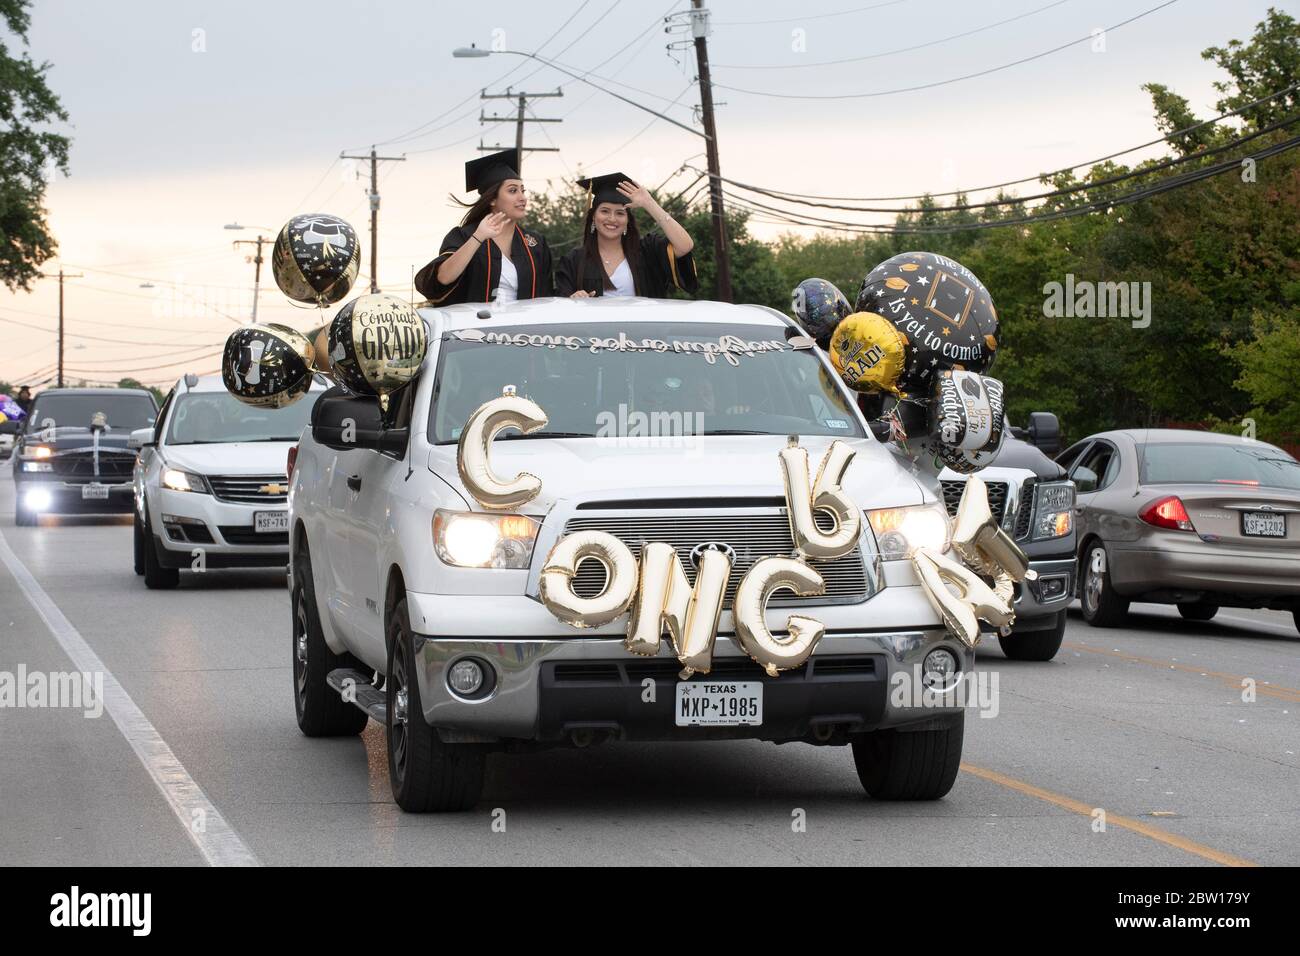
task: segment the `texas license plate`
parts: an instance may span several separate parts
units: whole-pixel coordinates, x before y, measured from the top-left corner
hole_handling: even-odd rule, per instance
[[[1247,511],[1242,513],[1242,531],[1245,536],[1269,537],[1286,538],[1286,518],[1284,514],[1279,514]]]
[[[109,496],[109,487],[103,484],[91,483],[82,486],[81,493],[82,500],[106,500]]]
[[[289,528],[288,511],[278,511],[274,512],[254,512],[254,529],[256,533],[266,533],[287,532]]]
[[[763,685],[759,682],[728,682],[684,681],[676,684],[675,715],[677,726],[758,726],[762,724],[762,707]]]

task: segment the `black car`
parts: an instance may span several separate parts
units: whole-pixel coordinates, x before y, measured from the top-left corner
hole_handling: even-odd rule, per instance
[[[48,389],[37,396],[28,418],[22,423],[12,458],[16,495],[15,523],[20,526],[35,524],[40,513],[73,514],[113,514],[133,512],[132,477],[137,452],[127,446],[132,430],[154,426],[159,411],[153,393],[140,389],[94,388]]]

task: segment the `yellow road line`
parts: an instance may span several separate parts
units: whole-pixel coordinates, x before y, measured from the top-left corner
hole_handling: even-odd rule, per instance
[[[1213,671],[1190,665],[1138,656],[1125,651],[1113,649],[1093,647],[1075,642],[1063,642],[1062,647],[1072,650],[1111,656],[1132,663],[1140,663],[1216,679],[1229,683],[1240,691],[1247,676]],[[1255,682],[1256,693],[1295,703],[1300,703],[1300,690],[1267,683],[1252,678]]]
[[[1258,864],[1240,857],[1225,853],[1141,821],[1106,811],[1105,821],[1108,826],[1114,826],[1134,832],[1159,842],[1218,864],[1236,867],[1254,867]],[[962,762],[961,769],[965,772],[1091,819],[1095,808],[1077,800],[1032,785],[992,770]]]

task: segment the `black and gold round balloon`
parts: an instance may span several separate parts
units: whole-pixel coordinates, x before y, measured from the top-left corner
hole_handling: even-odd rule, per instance
[[[423,321],[411,305],[398,297],[383,292],[358,297],[342,306],[329,327],[328,354],[331,375],[337,382],[355,393],[384,395],[405,385],[417,375],[427,352],[427,332]]]
[[[906,252],[881,262],[867,275],[857,296],[857,312],[874,312],[886,317],[909,341],[909,366],[897,386],[905,392],[927,394],[937,372],[952,368],[985,373],[992,365],[998,345],[999,320],[991,295],[975,274],[954,259],[928,252]]]
[[[313,349],[308,339],[300,333],[286,326],[269,324],[244,327],[233,332],[226,342],[222,362],[223,383],[229,392],[243,403],[258,407],[279,408],[291,404],[304,396],[310,390],[313,373]]]
[[[292,300],[322,306],[338,302],[348,294],[358,274],[360,259],[360,247],[354,228],[341,218],[326,214],[308,214],[293,217],[281,230],[276,240],[272,256],[272,269],[275,280],[282,292]]]

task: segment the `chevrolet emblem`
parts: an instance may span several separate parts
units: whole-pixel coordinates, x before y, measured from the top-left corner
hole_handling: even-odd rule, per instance
[[[263,494],[274,495],[284,494],[288,491],[287,486],[278,483],[270,483],[259,487],[258,491]]]

